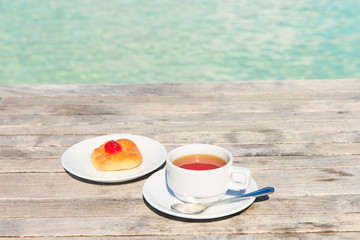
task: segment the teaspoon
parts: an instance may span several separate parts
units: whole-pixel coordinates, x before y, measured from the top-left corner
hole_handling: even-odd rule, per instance
[[[257,197],[267,195],[272,193],[275,189],[272,187],[266,187],[261,189],[260,189],[243,195],[224,199],[209,203],[204,204],[198,203],[191,203],[187,202],[179,203],[171,205],[171,209],[174,211],[181,213],[190,214],[198,214],[203,212],[209,207],[223,203],[232,202],[241,199],[246,198]]]

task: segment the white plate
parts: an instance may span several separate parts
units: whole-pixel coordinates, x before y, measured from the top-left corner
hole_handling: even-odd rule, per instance
[[[169,215],[189,219],[203,219],[201,220],[219,218],[231,215],[239,212],[245,209],[253,203],[256,197],[241,200],[234,202],[214,206],[208,209],[204,212],[200,214],[184,214],[172,211],[170,206],[175,203],[182,202],[176,198],[168,187],[166,181],[166,175],[165,173],[166,169],[162,169],[155,173],[150,176],[146,181],[143,187],[143,195],[146,200],[151,206],[160,211]],[[258,189],[257,185],[254,179],[251,179],[250,186],[245,190],[237,193],[243,195],[241,194],[248,192],[254,191]],[[232,191],[223,198],[233,197],[229,194],[236,194],[237,192]]]
[[[120,134],[115,134],[113,135],[108,135],[96,137],[79,142],[66,150],[62,156],[62,164],[65,169],[72,174],[81,178],[98,182],[108,182],[108,183],[129,181],[147,174],[161,166],[166,160],[167,151],[163,145],[156,141],[150,138],[136,135]],[[120,139],[125,138],[132,140],[137,146],[143,157],[143,161],[138,167],[129,170],[105,172],[96,170],[91,161],[91,155],[94,149],[98,147],[107,141]]]

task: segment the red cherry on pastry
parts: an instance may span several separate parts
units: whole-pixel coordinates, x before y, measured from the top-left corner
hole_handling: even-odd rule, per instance
[[[118,152],[122,150],[122,149],[121,145],[117,142],[113,140],[112,140],[108,142],[107,142],[104,147],[105,152],[110,153],[110,154]]]

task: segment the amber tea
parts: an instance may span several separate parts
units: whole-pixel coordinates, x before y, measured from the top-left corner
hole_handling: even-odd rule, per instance
[[[223,159],[219,157],[211,155],[203,154],[190,154],[192,155],[188,155],[175,159],[172,163],[175,165],[185,169],[194,170],[210,170],[218,168],[223,166],[227,164],[227,162]]]

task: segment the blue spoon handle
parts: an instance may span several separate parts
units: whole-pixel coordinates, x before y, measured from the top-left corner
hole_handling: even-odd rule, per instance
[[[221,203],[230,202],[241,199],[246,198],[255,197],[264,196],[273,193],[275,189],[272,187],[264,187],[266,188],[259,189],[255,191],[249,193],[243,194],[245,195],[237,196],[233,197],[224,199],[211,203],[207,204],[208,205],[216,205]]]
[[[267,195],[273,193],[275,189],[272,187],[266,187],[261,189],[260,189],[243,195],[238,197],[257,197]]]

